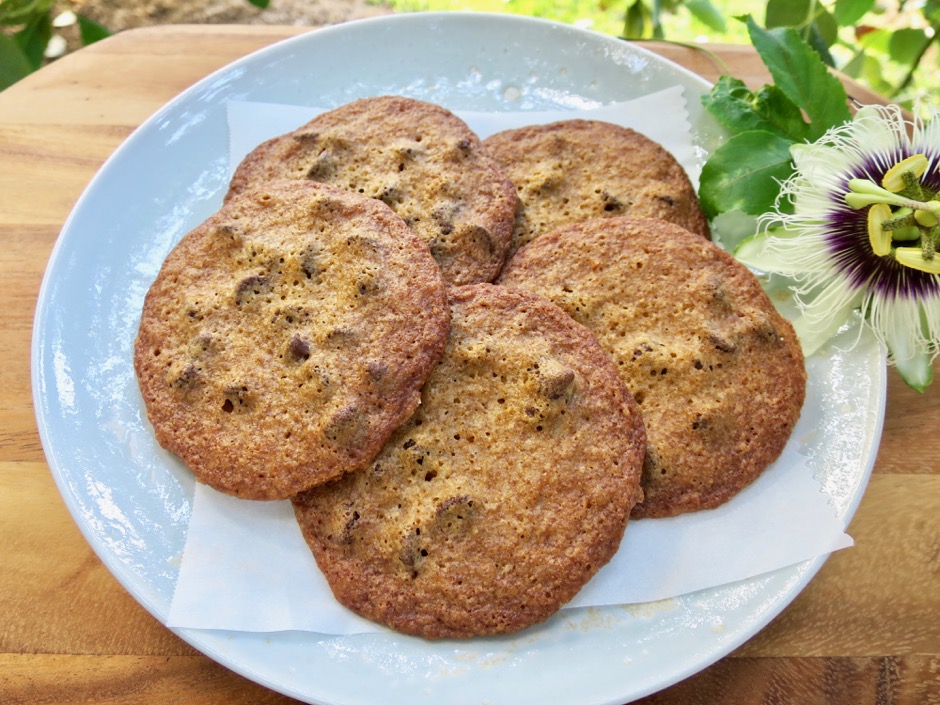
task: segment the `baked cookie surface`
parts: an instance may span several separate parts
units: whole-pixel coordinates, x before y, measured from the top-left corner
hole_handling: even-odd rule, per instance
[[[521,202],[510,253],[537,237],[565,224],[594,218],[630,215],[669,220],[705,237],[709,236],[708,223],[700,208],[695,190],[685,172],[674,156],[660,145],[634,130],[604,121],[575,119],[502,131],[484,139],[484,148],[501,164],[516,187]]]
[[[419,411],[399,428],[370,467],[294,497],[295,511],[306,539],[337,600],[359,614],[403,632],[428,638],[456,638],[512,632],[542,621],[564,605],[618,549],[632,505],[638,500],[645,435],[636,406],[594,336],[549,302],[525,292],[484,284],[450,289],[452,325],[445,354],[425,386]]]
[[[500,283],[527,289],[553,300],[578,321],[589,327],[616,361],[624,381],[641,407],[649,443],[643,473],[644,501],[634,508],[633,517],[661,517],[718,506],[754,480],[781,453],[799,416],[804,401],[806,376],[801,349],[791,325],[776,310],[752,273],[715,244],[665,221],[624,217],[573,224],[543,236],[518,251],[506,265]]]
[[[147,412],[160,445],[177,454],[202,482],[234,496],[256,499],[280,499],[369,463],[390,433],[417,408],[421,385],[443,351],[449,323],[445,284],[426,246],[385,204],[307,181],[276,182],[231,198],[219,211],[185,236],[167,257],[145,299],[133,360]]]
[[[499,165],[483,153],[478,136],[453,113],[437,105],[404,97],[382,96],[357,100],[321,114],[296,130],[263,143],[242,160],[231,180],[229,194],[237,193],[254,184],[277,178],[293,178],[321,182],[384,201],[407,222],[429,246],[448,283],[458,285],[494,280],[504,261],[513,229],[518,200],[514,188]]]

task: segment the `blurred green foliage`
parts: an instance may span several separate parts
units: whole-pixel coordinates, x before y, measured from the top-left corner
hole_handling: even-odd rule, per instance
[[[47,50],[54,35],[54,12],[57,0],[0,0],[0,91],[40,67],[47,58]],[[89,44],[109,35],[108,30],[92,20],[79,14],[76,19],[82,44]]]
[[[630,38],[661,38],[686,41],[747,41],[743,24],[733,18],[750,13],[767,28],[789,27],[795,29],[819,54],[825,63],[907,108],[920,104],[940,105],[940,0],[768,0],[762,7],[749,0],[629,0],[622,36]]]
[[[748,43],[747,27],[738,18],[750,14],[767,28],[790,27],[798,31],[828,64],[908,109],[918,104],[940,105],[940,0],[765,0],[764,4],[746,0],[496,0],[386,0],[398,11],[443,10],[468,10],[502,12],[548,18],[631,39],[655,38],[688,43],[701,42]],[[42,65],[54,30],[55,0],[0,0],[0,91]],[[77,13],[81,41],[85,45],[109,35],[108,29]],[[246,0],[262,10],[271,0]]]
[[[680,42],[750,43],[746,27],[738,18],[749,15],[766,28],[793,27],[823,58],[826,63],[908,109],[918,102],[940,106],[940,0],[713,0],[528,0],[387,0],[399,11],[442,10],[476,10],[535,16],[570,23],[630,39],[661,39]]]
[[[55,36],[55,23],[60,7],[56,0],[0,0],[0,91],[41,67],[49,57],[49,48]],[[107,28],[78,12],[74,18],[82,45],[87,45],[111,35]],[[268,6],[270,0],[246,0],[262,10]]]

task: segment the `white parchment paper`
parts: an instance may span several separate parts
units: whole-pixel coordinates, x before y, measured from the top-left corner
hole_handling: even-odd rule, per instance
[[[720,508],[666,519],[631,521],[618,553],[571,602],[567,608],[650,602],[742,580],[853,545],[817,480],[806,449],[814,437],[822,390],[815,390],[811,367],[805,410],[781,458],[750,486]],[[342,635],[384,629],[343,609],[334,599],[302,537],[289,502],[255,502],[231,498],[197,483],[186,544],[167,624],[176,627],[262,632],[296,630]],[[459,113],[482,138],[501,129],[574,117],[599,118],[634,128],[668,148],[697,180],[696,161],[682,88],[677,87],[632,101],[587,111],[504,113]],[[259,142],[299,126],[320,111],[314,108],[253,103],[229,104],[231,169]]]

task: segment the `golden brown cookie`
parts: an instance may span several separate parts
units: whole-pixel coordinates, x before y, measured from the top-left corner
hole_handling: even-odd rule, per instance
[[[401,631],[433,640],[512,632],[544,620],[569,601],[618,548],[631,508],[640,497],[639,480],[645,442],[639,414],[617,371],[592,334],[551,303],[530,293],[484,284],[451,289],[452,325],[444,357],[426,384],[418,412],[396,432],[370,467],[297,496],[293,503],[304,534],[338,601],[361,615]]]
[[[624,217],[575,223],[543,236],[518,251],[507,264],[500,281],[504,285],[522,287],[547,297],[597,334],[601,342],[618,363],[622,378],[640,405],[649,438],[643,477],[644,501],[633,509],[633,517],[659,517],[718,506],[751,482],[781,453],[799,416],[804,398],[806,377],[801,350],[791,325],[779,315],[752,272],[711,242],[665,221]]]
[[[479,138],[462,120],[441,106],[395,95],[356,100],[327,112],[291,132],[263,143],[243,159],[232,178],[229,194],[237,193],[254,184],[277,178],[294,178],[321,182],[382,200],[400,215],[429,246],[450,284],[465,284],[494,280],[505,258],[518,205],[515,190],[500,167],[482,151]]]
[[[169,254],[146,297],[135,348],[135,366],[148,415],[160,444],[180,457],[201,481],[228,494],[253,499],[282,499],[370,462],[394,429],[411,415],[420,400],[420,387],[443,352],[449,321],[444,281],[425,244],[384,203],[310,182],[283,180],[230,198],[221,210],[185,236]]]
[[[484,140],[484,147],[502,166],[516,186],[522,205],[518,215],[510,253],[537,237],[565,224],[594,218],[630,215],[668,220],[709,238],[708,223],[699,206],[697,195],[686,173],[673,155],[657,143],[634,130],[604,121],[574,119],[501,131]]]

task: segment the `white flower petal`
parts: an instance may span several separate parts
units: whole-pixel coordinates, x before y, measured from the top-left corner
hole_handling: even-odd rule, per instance
[[[712,221],[711,226],[713,239],[722,247],[729,251],[733,251],[741,241],[754,235],[758,230],[756,217],[739,211],[729,211],[718,214]]]
[[[934,355],[940,354],[940,293],[937,293],[932,296],[926,297],[920,301],[921,305],[920,316],[921,314],[921,330],[923,334],[922,344],[932,350]]]
[[[783,274],[797,274],[803,271],[800,265],[791,261],[790,258],[781,257],[779,252],[768,246],[768,241],[778,237],[767,233],[762,233],[742,240],[733,252],[735,258],[751,268],[766,272],[771,271]]]
[[[915,126],[912,139],[912,145],[915,152],[926,152],[937,151],[940,147],[940,113],[940,109],[932,108],[928,117],[924,119],[918,118],[915,121]]]
[[[895,366],[905,383],[912,388],[923,393],[933,380],[933,371],[932,356],[923,350],[903,359],[895,360]]]
[[[820,142],[812,144],[801,144],[793,145],[790,149],[790,154],[801,180],[818,186],[822,185],[833,186],[842,181],[846,172],[858,163],[859,158],[857,153],[848,153],[837,145],[832,147],[824,136]]]
[[[799,340],[803,354],[808,357],[815,353],[827,343],[838,331],[847,320],[848,314],[852,312],[847,310],[845,318],[833,317],[830,327],[820,328],[807,324],[806,319],[801,316],[792,320],[793,326]]]
[[[54,35],[50,37],[44,50],[44,57],[48,59],[54,59],[63,56],[67,50],[67,42],[65,38],[60,35]]]
[[[733,252],[740,261],[762,273],[791,277],[793,299],[799,314],[790,314],[806,354],[811,354],[842,328],[851,313],[859,310],[864,325],[889,349],[889,359],[911,386],[922,389],[932,380],[932,361],[940,349],[940,291],[931,293],[930,281],[906,279],[900,271],[895,285],[889,280],[896,265],[878,262],[869,242],[867,219],[853,213],[843,201],[851,179],[868,179],[880,184],[885,173],[899,161],[914,154],[926,154],[932,171],[940,165],[940,111],[933,111],[930,121],[908,121],[899,106],[863,106],[852,121],[831,129],[814,144],[796,145],[790,149],[796,172],[782,184],[774,211],[758,218],[758,235],[742,240]],[[920,289],[911,289],[912,281],[919,282]]]
[[[895,105],[884,106],[874,105],[861,108],[857,113],[852,124],[854,128],[852,138],[863,156],[880,154],[887,155],[896,155],[900,147],[908,145],[908,125],[900,108]]]
[[[735,256],[747,265],[762,271],[798,276],[801,280],[818,279],[820,274],[828,277],[833,275],[833,265],[824,237],[815,231],[802,231],[779,228],[770,232],[755,236],[742,242],[734,252]]]
[[[52,21],[52,26],[56,28],[63,28],[72,26],[77,23],[77,17],[74,11],[67,10],[58,14]]]
[[[833,277],[823,281],[810,279],[799,288],[796,293],[797,304],[801,311],[806,329],[820,332],[836,330],[843,323],[850,313],[861,305],[864,299],[864,291],[852,286],[844,277]]]

